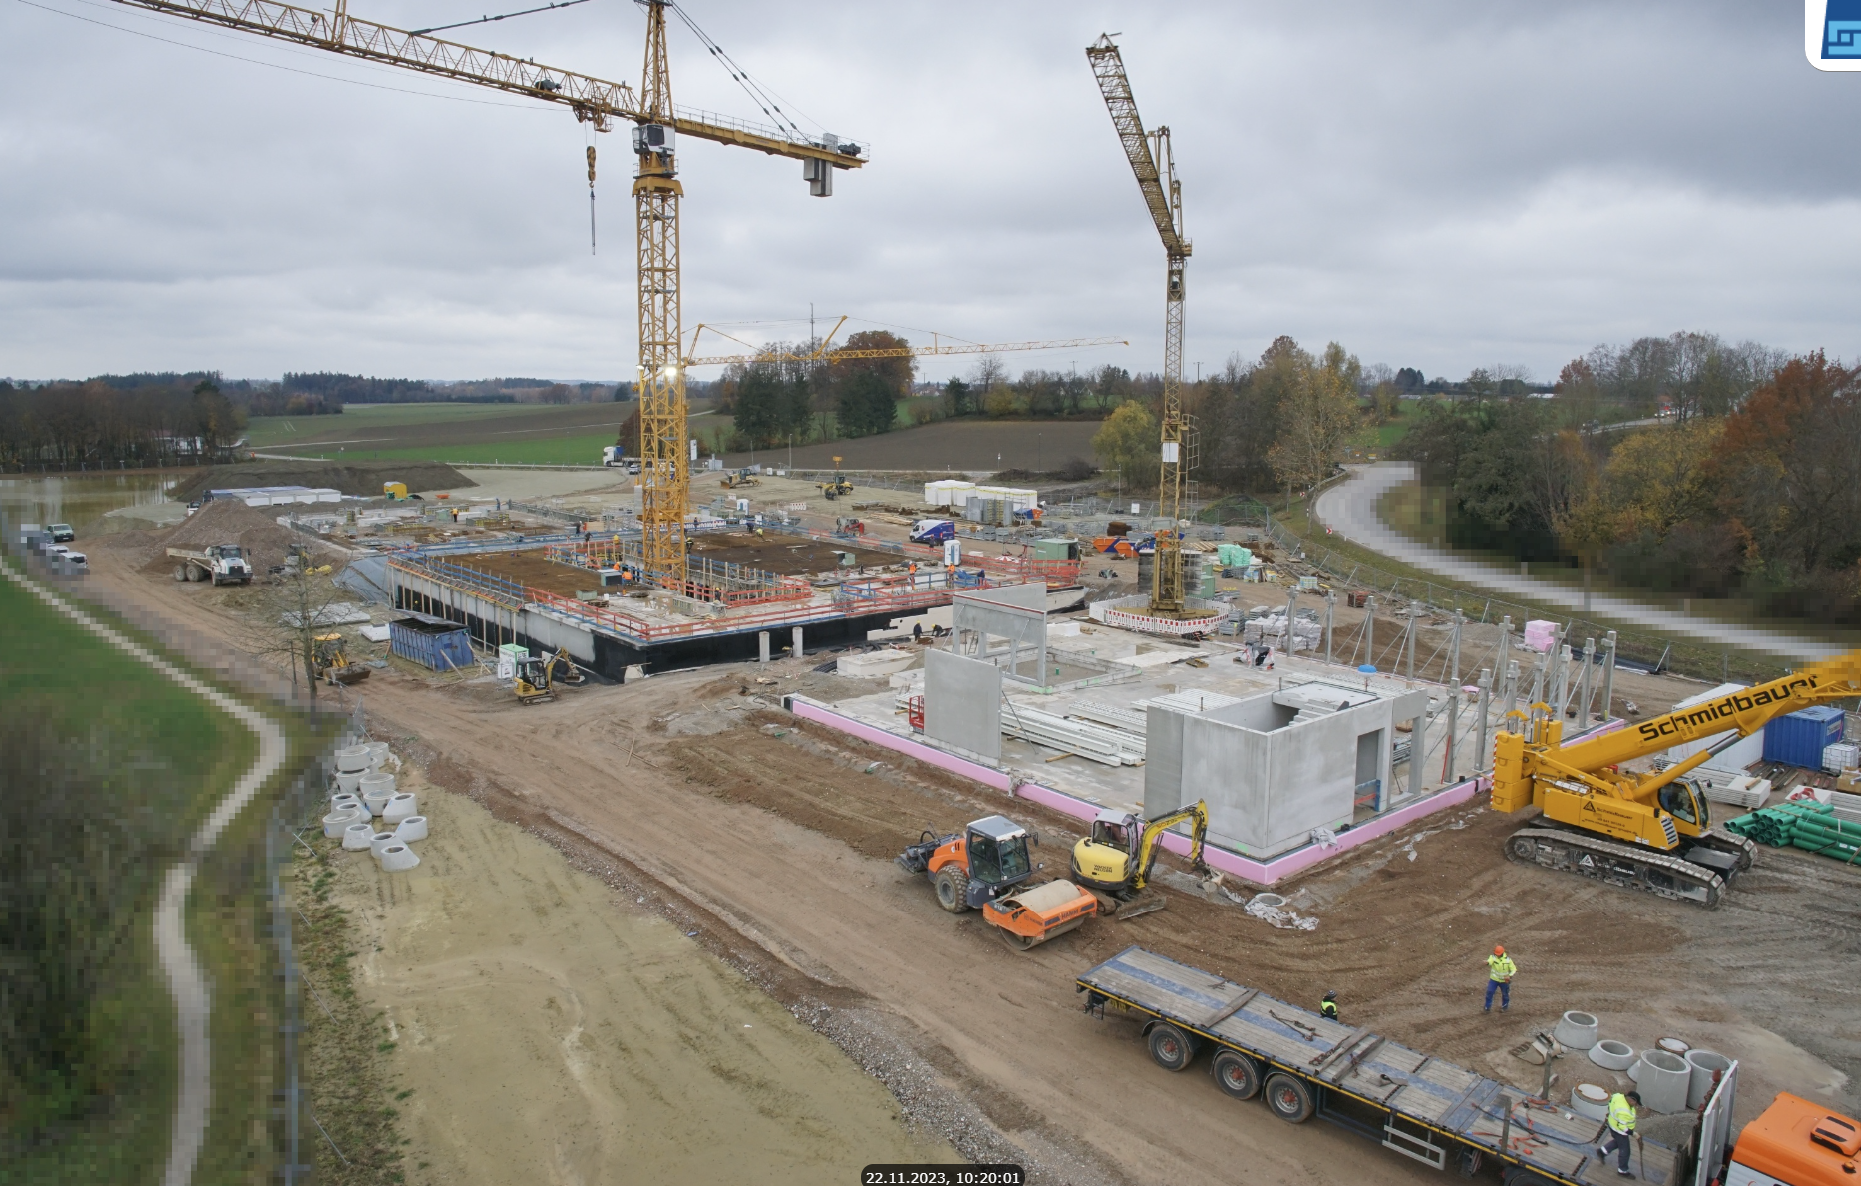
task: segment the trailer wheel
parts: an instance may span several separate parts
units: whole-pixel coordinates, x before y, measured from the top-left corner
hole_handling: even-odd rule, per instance
[[[940,870],[934,881],[936,893],[940,906],[950,913],[959,914],[970,909],[967,900],[968,877],[964,872],[953,865]]]
[[[1253,1059],[1232,1050],[1224,1050],[1214,1059],[1212,1071],[1219,1087],[1228,1095],[1239,1100],[1253,1099],[1261,1090],[1261,1076],[1258,1066]]]
[[[1174,1072],[1185,1070],[1194,1057],[1195,1048],[1191,1040],[1173,1025],[1159,1024],[1148,1035],[1148,1047],[1153,1060],[1163,1069]]]
[[[1276,1116],[1290,1123],[1302,1123],[1311,1117],[1315,1110],[1311,1090],[1303,1081],[1282,1072],[1277,1072],[1267,1077],[1264,1085],[1267,1104]]]

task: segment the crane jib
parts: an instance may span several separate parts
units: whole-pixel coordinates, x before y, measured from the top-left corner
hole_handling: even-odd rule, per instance
[[[1641,736],[1650,741],[1679,733],[1683,726],[1690,730],[1725,720],[1766,705],[1796,699],[1799,692],[1820,687],[1819,680],[1813,675],[1803,675],[1780,686],[1773,685],[1747,693],[1734,693],[1708,705],[1640,724],[1637,728]]]

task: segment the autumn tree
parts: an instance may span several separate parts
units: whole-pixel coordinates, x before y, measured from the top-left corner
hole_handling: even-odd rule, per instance
[[[1851,583],[1861,554],[1861,368],[1844,368],[1819,352],[1792,360],[1730,416],[1705,468],[1731,532],[1744,543],[1745,570],[1779,580],[1808,577],[1822,571],[1843,571]]]
[[[1286,353],[1283,361],[1292,382],[1280,407],[1280,432],[1267,457],[1280,483],[1290,489],[1311,489],[1333,472],[1346,444],[1361,425],[1356,392],[1362,366],[1336,342],[1329,344],[1320,360],[1300,351]]]
[[[1161,452],[1160,430],[1157,420],[1141,402],[1133,400],[1120,405],[1102,424],[1091,443],[1103,470],[1119,470],[1129,488],[1139,489],[1157,482],[1160,470]]]

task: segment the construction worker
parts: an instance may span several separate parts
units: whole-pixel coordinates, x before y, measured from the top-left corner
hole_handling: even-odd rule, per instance
[[[1642,1099],[1636,1091],[1612,1094],[1609,1101],[1607,1119],[1608,1138],[1598,1149],[1600,1163],[1606,1163],[1611,1152],[1617,1152],[1617,1174],[1623,1177],[1634,1177],[1628,1167],[1631,1141],[1636,1126],[1636,1107],[1640,1105]]]
[[[1509,982],[1518,972],[1517,965],[1507,953],[1503,945],[1498,945],[1487,959],[1489,979],[1485,995],[1484,1011],[1490,1011],[1495,990],[1501,995],[1501,1012],[1509,1010]]]
[[[1336,991],[1329,991],[1324,995],[1320,1008],[1321,1014],[1328,1019],[1335,1021],[1339,1020],[1339,1011],[1336,1002]]]

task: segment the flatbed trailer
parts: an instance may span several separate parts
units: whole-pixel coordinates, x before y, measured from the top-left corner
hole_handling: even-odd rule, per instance
[[[1348,1026],[1134,945],[1077,977],[1076,991],[1087,995],[1086,1012],[1102,1018],[1108,1008],[1137,1016],[1153,1059],[1168,1071],[1185,1070],[1203,1051],[1219,1088],[1236,1099],[1263,1097],[1275,1115],[1294,1124],[1318,1116],[1436,1169],[1454,1168],[1467,1177],[1496,1169],[1506,1186],[1591,1186],[1620,1182],[1613,1156],[1606,1166],[1597,1157],[1603,1122],[1579,1116],[1526,1092],[1400,1045],[1362,1027]],[[1639,1180],[1663,1186],[1692,1184],[1690,1152],[1638,1139],[1629,1164]]]

